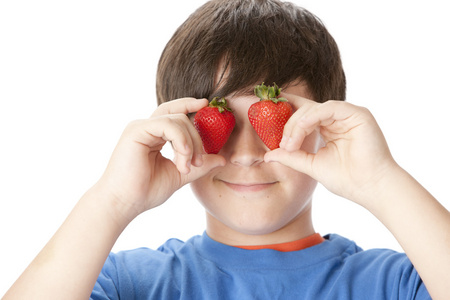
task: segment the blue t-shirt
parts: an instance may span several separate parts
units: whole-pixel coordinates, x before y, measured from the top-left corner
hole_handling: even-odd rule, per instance
[[[406,255],[385,249],[362,250],[353,242],[338,235],[332,234],[325,237],[325,241],[318,245],[298,251],[282,252],[267,249],[257,250],[246,250],[225,245],[213,240],[205,233],[201,236],[196,236],[185,242],[174,239],[169,240],[157,250],[142,248],[110,254],[99,276],[90,299],[276,299],[431,299],[427,292],[423,283]]]

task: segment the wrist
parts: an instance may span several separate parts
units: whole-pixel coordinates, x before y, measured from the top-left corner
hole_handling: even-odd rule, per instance
[[[356,189],[355,193],[353,193],[350,200],[354,201],[367,209],[374,214],[378,211],[382,211],[387,203],[392,200],[392,196],[397,187],[398,182],[402,178],[409,177],[409,174],[400,167],[396,162],[392,160],[385,165],[380,167],[378,171],[372,176],[370,181]]]
[[[136,217],[141,213],[133,206],[128,204],[115,195],[108,187],[101,182],[98,182],[87,191],[84,197],[86,200],[91,202],[91,205],[95,205],[96,209],[102,210],[108,217],[108,218],[119,231],[124,230],[127,225]]]

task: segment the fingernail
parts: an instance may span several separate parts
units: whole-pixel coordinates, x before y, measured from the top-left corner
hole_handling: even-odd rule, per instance
[[[203,162],[203,156],[200,154],[196,154],[194,157],[194,162],[195,166],[199,167],[202,166]]]
[[[280,148],[283,148],[287,145],[285,145],[288,139],[287,137],[283,135],[282,139],[280,143]]]
[[[186,164],[187,169],[190,171],[191,166],[191,162],[189,159]]]
[[[295,140],[291,137],[290,136],[285,147],[287,149],[288,149],[293,145],[294,141]]]

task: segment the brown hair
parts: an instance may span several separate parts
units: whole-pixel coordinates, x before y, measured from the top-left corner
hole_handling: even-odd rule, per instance
[[[274,0],[212,0],[197,9],[177,30],[166,46],[159,61],[156,84],[158,104],[182,97],[209,98],[216,96],[227,96],[234,92],[248,91],[253,85],[263,82],[270,84],[276,82],[281,88],[293,83],[305,82],[312,99],[321,102],[331,99],[344,101],[345,97],[346,82],[338,48],[334,40],[320,20],[308,11],[291,3]]]

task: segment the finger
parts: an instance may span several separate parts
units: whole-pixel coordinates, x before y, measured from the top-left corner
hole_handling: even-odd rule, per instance
[[[318,105],[318,103],[303,97],[298,96],[292,94],[282,93],[283,97],[285,97],[293,107],[295,112],[294,113],[285,125],[283,132],[283,137],[279,147],[286,148],[288,144],[290,149],[298,149],[303,141],[303,139],[309,134],[306,132],[298,132],[299,128],[297,128],[299,120],[309,111]],[[293,143],[294,140],[291,138],[295,135],[297,139],[295,145]]]
[[[187,97],[188,98],[182,98],[163,103],[158,107],[152,115],[152,117],[170,114],[187,114],[195,112],[208,105],[208,99],[199,99]]]
[[[183,185],[191,182],[204,176],[209,173],[213,169],[218,167],[222,167],[226,165],[226,161],[224,157],[220,155],[214,154],[205,154],[203,157],[203,164],[200,166],[193,166],[191,167],[191,171],[190,173],[183,176]]]
[[[162,117],[149,119],[132,122],[127,131],[131,133],[125,134],[133,141],[149,147],[151,151],[160,151],[160,150],[165,142],[171,142],[175,154],[174,162],[177,168],[181,173],[185,174],[189,172],[194,148],[193,143],[194,145],[190,132],[186,127],[186,122],[183,118],[187,120],[186,115],[172,115],[172,118]]]
[[[310,134],[318,127],[329,127],[335,123],[348,119],[355,111],[354,106],[341,101],[331,101],[331,100],[324,103],[318,104],[314,106],[302,113],[297,115],[294,119],[291,125],[291,130],[287,136],[287,143],[283,144],[283,148],[289,151],[294,151],[298,149],[306,136]]]
[[[288,93],[284,92],[280,92],[280,97],[283,97],[287,99],[289,103],[293,106],[294,110],[300,109],[301,107],[314,105],[318,103],[310,99],[293,94]]]
[[[279,148],[272,151],[267,152],[264,157],[264,161],[267,163],[273,162],[277,162],[289,167],[297,171],[308,175],[315,179],[312,166],[314,158],[314,154],[309,153],[305,151],[301,150],[290,152],[281,148]]]
[[[182,152],[184,151],[179,152],[174,149],[175,155],[175,161],[176,165],[182,166],[186,163],[187,170],[185,171],[190,172],[191,165],[199,167],[203,164],[203,160],[204,150],[202,141],[200,136],[198,132],[195,128],[192,122],[186,115],[182,114],[174,114],[172,115],[168,115],[167,117],[177,123],[180,128],[187,137],[186,141],[190,151],[188,153]]]
[[[172,143],[174,150],[174,162],[178,169],[182,174],[188,174],[191,170],[192,165],[196,166],[200,166],[203,162],[202,157],[202,151],[203,151],[201,139],[198,133],[192,124],[189,120],[186,115],[172,115],[174,116],[178,116],[178,118],[172,117],[171,118],[175,125],[181,134],[180,138],[182,137],[183,148],[179,151],[180,148],[174,142],[174,140],[170,140]],[[170,138],[169,134],[170,132],[168,130],[166,137]]]
[[[203,153],[204,155],[203,144],[201,138],[198,132],[195,128],[191,120],[185,115],[181,116],[183,117],[180,117],[185,124],[185,126],[189,134],[192,141],[193,152],[192,155],[191,164],[198,167],[202,165],[203,161]]]

